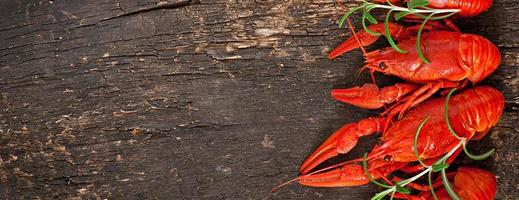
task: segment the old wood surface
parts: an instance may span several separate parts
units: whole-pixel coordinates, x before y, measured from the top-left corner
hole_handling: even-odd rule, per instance
[[[106,0],[40,1],[5,0],[0,3],[0,199],[259,199],[265,197],[272,187],[297,175],[298,166],[331,132],[345,123],[361,119],[379,112],[356,108],[333,101],[328,94],[332,88],[349,87],[369,82],[368,75],[355,76],[364,59],[358,50],[331,62],[326,56],[328,51],[350,35],[345,29],[338,30],[337,25],[341,12],[333,1],[257,1]],[[519,116],[519,37],[519,0],[496,0],[489,12],[459,24],[464,31],[484,35],[499,47],[503,55],[502,66],[485,83],[500,89],[506,95],[506,111],[501,121],[484,140],[471,145],[477,153],[493,147],[497,148],[497,155],[487,161],[473,162],[462,159],[457,163],[472,164],[494,172],[498,177],[498,199],[514,199],[518,198]],[[377,191],[374,186],[331,189],[313,189],[295,184],[282,189],[273,199],[366,199]],[[354,158],[369,150],[375,140],[365,139],[347,158]],[[378,75],[384,85],[394,83],[395,79]]]

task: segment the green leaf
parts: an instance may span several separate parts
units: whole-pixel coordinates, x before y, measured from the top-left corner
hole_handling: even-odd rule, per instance
[[[394,191],[393,189],[388,189],[383,191],[379,193],[378,193],[374,196],[370,199],[373,200],[380,200],[388,194]]]
[[[362,5],[351,9],[343,15],[344,16],[340,19],[339,24],[339,28],[341,28],[345,21],[348,16],[349,16],[356,11],[360,9],[365,7],[365,5]]]
[[[451,13],[444,15],[436,17],[432,17],[431,20],[440,20],[445,19],[457,13],[455,12],[453,13]]]
[[[380,36],[381,34],[377,32],[375,32],[369,29],[368,26],[367,27],[365,20],[366,22],[366,12],[364,12],[362,16],[362,25],[365,31],[369,34],[375,36]]]
[[[367,11],[369,11],[376,7],[377,5],[378,4],[369,3],[365,6]]]
[[[366,17],[368,20],[369,21],[373,24],[378,24],[378,21],[374,18],[376,17],[374,17],[368,12],[366,12]]]
[[[362,166],[364,170],[365,174],[370,181],[375,184],[381,187],[386,188],[392,188],[391,186],[381,183],[373,179],[373,178],[369,172],[368,168],[367,167],[367,152],[364,156],[363,163],[362,161]]]
[[[420,164],[425,167],[428,167],[421,159],[419,155],[419,153],[417,145],[418,140],[419,136],[421,130],[425,124],[430,118],[432,116],[427,116],[429,117],[425,118],[419,126],[415,134],[413,145],[413,149],[416,157]]]
[[[411,12],[405,11],[401,11],[397,13],[394,15],[395,20],[398,21],[404,17],[409,14],[411,14]]]
[[[453,88],[448,94],[446,97],[445,108],[445,122],[446,120],[447,127],[451,134],[457,138],[457,139],[461,140],[464,139],[458,136],[458,135],[453,129],[450,122],[449,117],[449,112],[448,114],[449,108],[449,101],[452,95],[456,90],[456,88]]]
[[[390,200],[393,200],[394,198],[394,196],[396,192],[396,190],[392,192],[391,195]]]
[[[381,34],[377,32],[370,30],[366,23],[366,20],[368,17],[369,14],[372,17],[369,13],[371,9],[375,8],[375,4],[369,4],[365,6],[363,13],[361,22],[364,29],[368,34],[375,36],[380,36]]]
[[[463,139],[459,141],[458,145],[452,149],[446,154],[439,159],[435,161],[432,165],[439,165],[446,162],[455,151],[456,152],[459,148],[460,147],[467,141],[464,139]]]
[[[432,167],[432,171],[434,172],[438,172],[449,167],[450,166],[446,163],[439,163],[441,164],[433,165]]]
[[[403,187],[397,183],[395,186],[396,186],[396,191],[403,194],[410,194],[411,192],[407,189]]]
[[[451,13],[435,17],[432,17],[428,20],[439,20],[447,18],[457,13],[458,12],[453,12],[455,13]],[[412,14],[421,18],[424,19],[428,17],[428,15],[424,15],[419,13],[412,13]]]
[[[493,154],[494,154],[495,150],[496,149],[492,149],[485,153],[480,155],[475,155],[470,153],[467,149],[465,144],[464,142],[463,147],[464,151],[466,155],[470,158],[474,160],[484,160],[488,158]]]
[[[428,182],[430,190],[434,199],[434,200],[438,200],[438,196],[437,198],[433,185],[432,180],[432,171],[429,171],[428,176]]]
[[[411,0],[407,2],[407,6],[409,9],[413,9],[417,7],[424,7],[428,5],[430,3],[426,0]]]
[[[393,10],[391,10],[387,13],[384,24],[385,26],[385,34],[388,41],[392,47],[393,48],[398,52],[401,53],[407,53],[407,51],[400,49],[393,40],[390,33],[389,26],[389,19]]]
[[[441,169],[441,174],[442,180],[444,187],[449,195],[453,200],[460,200],[456,193],[453,189],[449,182],[444,168],[442,171]]]
[[[339,22],[338,27],[341,28],[346,19],[347,19],[348,15],[349,14],[346,14],[342,16]]]
[[[450,13],[448,14],[436,17],[431,17],[430,20],[440,20],[445,19],[457,13]]]
[[[418,32],[416,40],[416,47],[418,55],[423,62],[427,64],[430,64],[430,62],[424,57],[421,46],[421,34],[424,27],[426,23],[435,13],[431,13],[426,19],[425,18],[421,25]]]

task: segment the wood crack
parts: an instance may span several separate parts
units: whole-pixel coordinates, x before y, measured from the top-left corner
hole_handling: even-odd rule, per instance
[[[137,10],[131,11],[112,17],[106,18],[99,21],[105,21],[123,17],[136,15],[153,11],[165,9],[176,9],[191,5],[193,4],[200,3],[199,1],[188,0],[186,1],[176,2],[172,3],[168,3],[155,6],[146,8],[142,8]]]
[[[200,1],[196,0],[188,0],[186,1],[185,1],[170,3],[163,4],[151,7],[143,8],[128,12],[120,14],[115,16],[102,19],[97,22],[78,26],[67,29],[68,30],[73,30],[79,28],[83,28],[92,26],[96,26],[98,23],[124,17],[132,16],[141,14],[151,12],[158,10],[162,10],[177,9],[185,7],[191,5],[196,4],[200,4]]]

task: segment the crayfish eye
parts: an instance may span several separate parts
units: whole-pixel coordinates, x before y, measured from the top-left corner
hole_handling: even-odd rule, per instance
[[[388,162],[391,160],[391,156],[390,155],[386,155],[386,157],[385,155],[383,159]]]
[[[380,69],[384,70],[388,67],[384,62],[380,62],[378,66],[379,66]]]

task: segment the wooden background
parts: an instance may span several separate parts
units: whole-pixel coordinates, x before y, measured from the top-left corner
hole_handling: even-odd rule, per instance
[[[328,94],[332,88],[349,87],[370,81],[367,74],[354,78],[364,60],[358,50],[333,61],[326,59],[327,52],[350,35],[346,29],[338,29],[337,24],[342,12],[333,1],[275,1],[271,0],[241,1],[205,0],[201,1],[161,0],[98,0],[92,1],[2,0],[0,8],[0,198],[9,199],[257,199],[266,197],[272,187],[297,175],[298,166],[332,132],[343,124],[361,119],[380,112],[356,108],[333,101]],[[499,125],[483,140],[470,145],[476,153],[495,147],[498,153],[487,161],[471,162],[462,158],[458,163],[475,165],[493,172],[498,176],[498,199],[517,199],[519,186],[518,176],[519,90],[519,21],[517,0],[496,0],[490,11],[468,21],[457,22],[464,31],[484,35],[499,47],[503,55],[502,65],[485,83],[502,90],[506,97],[506,110]],[[366,199],[378,190],[372,185],[352,188],[316,189],[293,184],[280,191],[273,199]],[[357,157],[371,148],[376,137],[364,140],[347,158]],[[387,85],[397,80],[378,74],[382,84]],[[387,45],[382,41],[372,49]],[[359,4],[351,0],[349,6]]]

